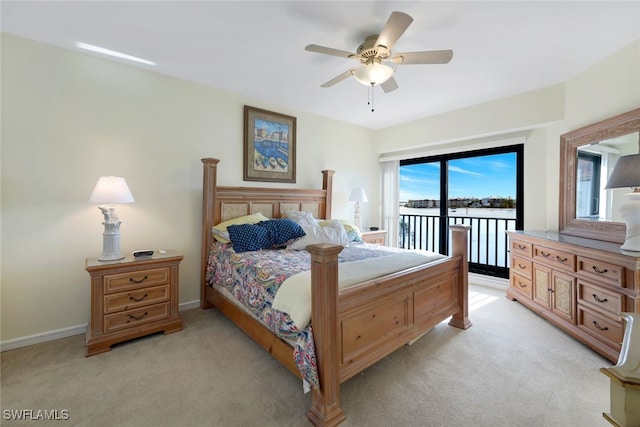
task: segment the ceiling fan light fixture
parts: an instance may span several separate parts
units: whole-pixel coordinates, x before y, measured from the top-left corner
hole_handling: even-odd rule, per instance
[[[394,69],[388,65],[382,64],[378,60],[362,65],[354,70],[354,77],[362,84],[368,86],[375,85],[379,85],[391,78],[394,72]]]

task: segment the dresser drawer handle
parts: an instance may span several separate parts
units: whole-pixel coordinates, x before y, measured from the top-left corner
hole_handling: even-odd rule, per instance
[[[609,300],[606,298],[602,299],[597,296],[596,294],[592,294],[593,298],[598,302],[601,303],[605,303]]]
[[[543,251],[540,252],[543,257],[548,257],[552,254],[549,253],[546,253]]]
[[[523,265],[519,263],[518,265],[519,269],[523,269],[522,270],[526,269],[526,265]]]
[[[138,280],[134,279],[135,278],[130,278],[129,281],[134,283],[139,284],[145,281],[148,277],[146,274],[142,279]]]
[[[144,312],[142,315],[138,316],[136,316],[132,314],[129,315],[129,318],[135,320],[140,320],[147,316],[148,314],[148,312]]]
[[[597,329],[603,331],[607,331],[608,329],[608,327],[603,327],[599,326],[599,324],[594,319],[593,323],[596,328]]]
[[[566,258],[561,258],[560,256],[556,256],[557,261],[564,263],[565,262],[569,259],[565,257]]]
[[[597,269],[599,268],[596,266],[592,266],[593,269],[596,273],[601,274],[607,273],[609,271],[605,268],[604,270]]]
[[[148,297],[148,295],[146,292],[142,297],[138,298],[132,295],[128,298],[131,300],[137,302],[143,301],[144,299]],[[595,298],[595,295],[594,296]]]
[[[523,250],[527,248],[527,246],[519,244],[518,245],[518,249]]]
[[[522,288],[526,288],[527,286],[527,285],[520,282],[518,282],[518,285]]]

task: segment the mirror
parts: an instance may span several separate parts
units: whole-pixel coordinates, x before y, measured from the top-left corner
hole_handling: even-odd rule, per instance
[[[559,227],[560,233],[619,243],[625,242],[625,226],[620,217],[618,207],[629,189],[604,189],[609,175],[618,157],[639,152],[640,124],[640,108],[561,135],[560,182],[560,210]]]

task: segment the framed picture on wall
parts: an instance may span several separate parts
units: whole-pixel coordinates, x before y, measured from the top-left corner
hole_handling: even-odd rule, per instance
[[[258,181],[296,183],[296,118],[286,115],[244,105],[244,167],[243,180],[248,181]]]

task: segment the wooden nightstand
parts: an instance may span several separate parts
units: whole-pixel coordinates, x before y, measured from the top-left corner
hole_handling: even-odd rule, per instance
[[[87,259],[85,266],[91,277],[91,319],[87,326],[85,355],[89,356],[109,351],[113,344],[150,334],[162,331],[166,334],[182,330],[182,321],[178,314],[179,284],[179,265],[183,257],[174,251],[169,251],[165,254],[155,253],[152,257],[136,258],[130,256],[118,261],[101,262],[94,258]]]
[[[363,241],[367,243],[379,245],[386,245],[386,240],[387,230],[377,230],[375,231],[362,231],[362,237]]]

